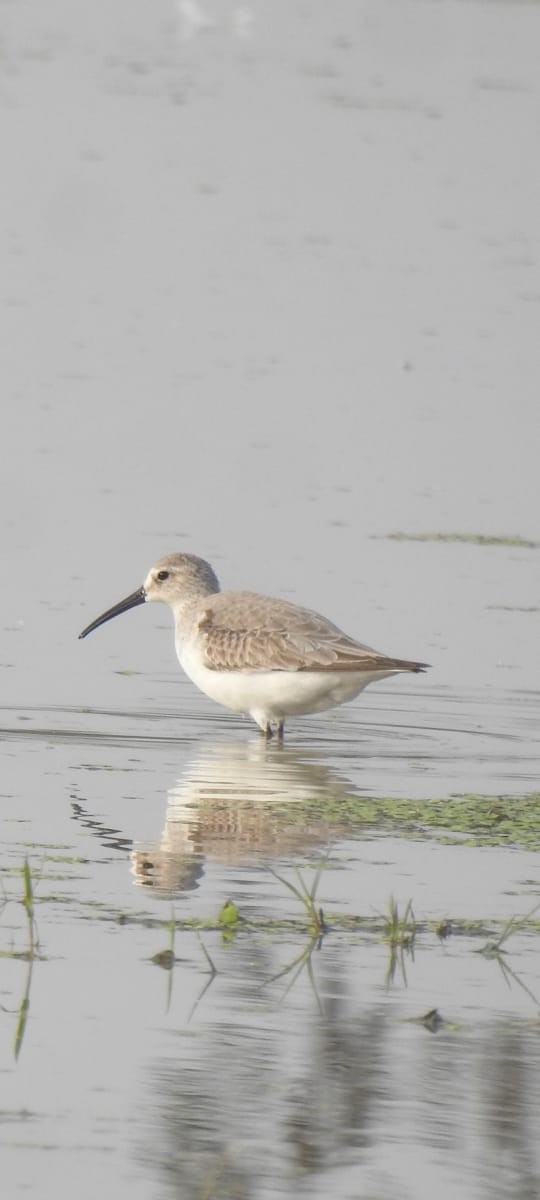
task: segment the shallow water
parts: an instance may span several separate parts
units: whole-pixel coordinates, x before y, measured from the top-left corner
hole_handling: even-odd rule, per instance
[[[30,3],[5,6],[0,101],[5,185],[0,196],[5,417],[0,449],[3,545],[0,736],[2,856],[1,1138],[4,1182],[9,1196],[226,1197],[318,1196],[399,1198],[536,1196],[540,1190],[538,1113],[540,666],[538,571],[538,543],[538,221],[540,163],[536,150],[539,5],[371,0],[366,3],[125,3]],[[290,722],[284,747],[263,744],[253,726],[199,696],[175,665],[169,615],[148,606],[110,624],[81,644],[76,635],[98,613],[140,584],[152,560],[176,548],[208,556],[225,585],[255,588],[309,604],[382,651],[432,662],[427,676],[387,680],[336,712]],[[409,925],[391,939],[388,922],[391,896],[403,922],[410,901]],[[30,862],[35,916],[23,904],[23,860]],[[315,919],[290,886],[314,888]],[[472,542],[408,539],[425,534],[471,534]],[[228,927],[218,916],[230,898],[240,917]]]
[[[437,795],[501,778],[503,791],[522,791],[524,770],[533,770],[534,741],[518,732],[515,696],[491,706],[489,732],[474,729],[475,697],[452,727],[447,697],[428,687],[403,720],[409,692],[383,694],[382,687],[372,707],[356,705],[328,720],[302,721],[284,747],[269,745],[229,716],[163,712],[4,711],[2,753],[4,773],[4,945],[24,951],[27,941],[19,866],[28,855],[34,874],[39,957],[32,963],[4,959],[4,1159],[15,1194],[35,1186],[46,1151],[48,1193],[111,1187],[138,1195],[282,1195],[297,1187],[311,1194],[414,1194],[506,1195],[512,1188],[537,1187],[540,1167],[532,1129],[538,1104],[537,1019],[540,984],[537,949],[538,851],[510,844],[484,845],[482,840],[390,820],[387,797]],[[391,894],[402,913],[411,900],[417,929],[413,944],[392,949],[383,928]],[[321,859],[325,865],[315,894],[328,928],[322,940],[312,939],[305,910],[286,884],[312,886]],[[479,952],[498,938],[510,918],[528,918],[494,957]],[[232,897],[242,920],[231,934],[218,926],[218,911]],[[151,963],[152,957],[170,946],[170,919],[177,921],[171,972]],[[30,1010],[16,1061],[14,1050],[27,985]],[[418,1021],[436,1008],[440,1027]]]

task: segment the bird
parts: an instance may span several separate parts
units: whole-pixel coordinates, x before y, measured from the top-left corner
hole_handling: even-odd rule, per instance
[[[248,591],[222,591],[212,566],[202,558],[188,553],[173,553],[161,557],[149,571],[142,586],[92,621],[79,635],[81,639],[115,617],[146,602],[162,602],[169,606],[174,614],[176,654],[185,673],[204,694],[225,707],[251,717],[268,740],[274,735],[282,741],[286,717],[325,711],[355,698],[370,683],[401,672],[423,673],[429,664],[390,657],[353,639],[320,614],[289,601]]]

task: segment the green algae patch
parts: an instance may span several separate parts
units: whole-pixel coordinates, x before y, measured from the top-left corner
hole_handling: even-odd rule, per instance
[[[484,546],[497,546],[536,549],[540,548],[540,541],[524,538],[519,535],[489,535],[460,532],[446,533],[428,532],[412,534],[401,531],[394,531],[382,536],[388,540],[426,542],[451,543],[461,543]]]
[[[540,792],[519,796],[485,796],[470,794],[428,804],[425,816],[426,826],[432,829],[443,829],[463,835],[473,844],[500,846],[513,844],[530,849],[540,849]]]
[[[351,797],[335,798],[279,807],[287,824],[325,821],[336,826],[336,833],[382,833],[421,838],[433,838],[444,843],[495,846],[513,845],[532,850],[540,850],[540,791],[518,796],[465,794],[442,799],[434,798],[423,800],[389,797]]]

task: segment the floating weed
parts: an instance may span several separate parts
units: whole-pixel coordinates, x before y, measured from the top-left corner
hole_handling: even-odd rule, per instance
[[[316,995],[312,957],[314,949],[319,948],[328,928],[322,908],[316,901],[326,858],[320,858],[311,882],[306,881],[306,872],[296,869],[291,878],[286,878],[274,871],[270,872],[295,898],[303,911],[297,916],[286,916],[273,912],[243,917],[233,899],[227,900],[212,919],[192,915],[174,919],[174,912],[169,921],[134,909],[119,912],[97,900],[83,901],[80,896],[40,895],[38,902],[75,907],[79,919],[116,923],[127,930],[134,926],[157,930],[169,930],[169,945],[155,955],[152,961],[173,976],[172,968],[178,961],[174,949],[174,936],[190,931],[197,936],[209,968],[209,977],[193,1011],[216,975],[216,968],[199,935],[202,930],[221,934],[222,938],[234,937],[239,929],[246,938],[262,933],[279,944],[283,937],[299,938],[308,931],[309,940],[287,965],[270,978],[267,983],[291,975],[287,993],[305,967]],[[421,933],[443,941],[446,937],[473,939],[475,952],[497,962],[509,986],[517,983],[536,1004],[535,997],[510,969],[505,959],[511,936],[520,930],[536,938],[540,933],[540,903],[522,917],[515,917],[504,923],[491,918],[475,920],[445,915],[443,919],[426,916],[417,921],[411,899],[401,909],[394,897],[390,895],[386,911],[373,915],[333,912],[331,930],[346,935],[358,935],[369,941],[384,941],[390,950],[385,978],[389,988],[399,971],[406,987],[410,960],[414,961],[416,935]],[[23,958],[32,963],[37,954],[38,940],[35,925],[35,879],[26,863],[23,869],[23,903],[29,931],[29,946],[23,950],[0,950],[0,954]],[[2,884],[0,888],[0,913],[11,898]],[[21,1008],[21,1032],[24,1032],[25,1004]],[[429,947],[429,936],[422,943]]]
[[[434,927],[434,931],[439,940],[443,941],[450,937],[453,931],[451,922],[448,919],[444,918],[435,923]]]
[[[360,934],[384,940],[407,940],[407,931],[402,928],[407,908],[401,917],[395,902],[386,914],[377,912],[370,914],[332,912],[331,926],[328,925],[321,909],[316,907],[312,895],[310,905],[314,910],[310,917],[316,935],[321,936],[329,931],[347,934]],[[119,911],[99,900],[84,900],[77,896],[52,894],[44,897],[40,895],[40,905],[45,902],[76,909],[79,919],[117,924],[126,928],[134,926],[156,930],[169,929],[169,920],[137,909]],[[489,938],[497,929],[507,927],[494,917],[472,918],[446,916],[442,919],[426,916],[421,919],[412,914],[412,907],[408,907],[409,934],[436,934],[438,938],[453,937],[465,937],[477,940]],[[245,917],[239,914],[238,927],[248,935],[257,932],[277,937],[287,934],[293,935],[305,932],[306,922],[300,917],[283,916],[270,912],[262,915]],[[212,918],[194,915],[178,917],[175,922],[176,932],[222,932],[224,927],[218,914]],[[540,917],[535,918],[533,913],[513,921],[510,932],[518,926],[535,936],[540,934]],[[306,900],[299,887],[272,870],[274,877],[301,900],[302,908],[306,910]]]
[[[158,952],[152,956],[150,961],[155,965],[167,970],[171,970],[177,960],[173,952],[169,949],[165,949]]]
[[[383,535],[387,540],[450,543],[461,543],[485,546],[492,546],[513,547],[531,549],[540,549],[540,542],[517,535],[487,535],[475,533],[456,532],[452,533],[428,532],[412,534],[401,531],[396,531]]]
[[[527,614],[540,612],[540,606],[507,605],[487,605],[486,608],[491,611],[496,611],[516,613],[523,613]]]
[[[336,821],[342,830],[348,827],[356,832],[368,829],[395,832],[402,836],[425,840],[432,838],[443,844],[498,846],[520,845],[532,850],[540,849],[540,791],[517,795],[487,795],[469,793],[445,797],[432,796],[426,799],[363,796],[349,796],[302,802],[280,809],[288,826],[304,825],[323,819],[328,822]]]
[[[220,924],[227,926],[238,924],[240,921],[239,911],[235,903],[229,898],[223,905],[219,913],[218,919]]]
[[[241,923],[241,919],[238,908],[230,898],[223,905],[218,916],[218,922],[222,929],[222,938],[224,942],[229,942],[233,940]]]
[[[410,1023],[421,1024],[430,1032],[434,1033],[438,1032],[441,1027],[448,1027],[437,1008],[435,1008],[420,1016],[405,1019]]]
[[[417,1017],[404,1018],[404,1022],[422,1025],[425,1028],[432,1033],[436,1033],[443,1029],[446,1031],[458,1031],[462,1026],[455,1022],[450,1022],[445,1019],[436,1007],[423,1014]]]
[[[44,862],[56,865],[71,866],[84,866],[88,865],[88,858],[81,856],[69,856],[61,854],[44,854]]]

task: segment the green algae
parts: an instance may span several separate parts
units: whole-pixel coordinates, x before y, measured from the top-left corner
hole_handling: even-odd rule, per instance
[[[524,538],[519,535],[489,535],[460,532],[445,533],[437,532],[428,532],[412,534],[401,531],[394,531],[382,536],[387,540],[450,543],[461,543],[485,546],[497,546],[536,549],[540,548],[540,541]]]
[[[362,796],[324,799],[279,806],[288,825],[318,820],[336,823],[342,832],[356,834],[365,831],[426,839],[433,838],[440,842],[481,846],[504,846],[513,845],[532,850],[540,849],[540,791],[517,796],[466,794],[442,798],[416,800],[407,798]]]

